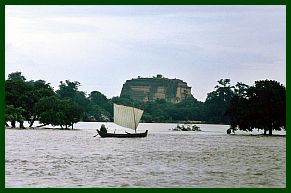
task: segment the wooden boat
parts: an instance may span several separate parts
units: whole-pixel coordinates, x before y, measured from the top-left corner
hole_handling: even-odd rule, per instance
[[[129,138],[146,137],[148,132],[148,130],[147,130],[143,133],[138,133],[136,132],[138,125],[143,113],[143,110],[137,108],[121,105],[113,104],[114,110],[114,123],[123,127],[129,128],[135,130],[135,133],[130,133],[126,132],[125,134],[118,133],[114,133],[102,132],[103,131],[97,129],[98,134],[102,137],[108,137],[125,138]]]
[[[123,134],[111,133],[104,133],[99,130],[97,130],[98,134],[102,137],[108,137],[123,138],[130,138],[145,137],[147,136],[148,130],[147,130],[143,133],[127,133]]]

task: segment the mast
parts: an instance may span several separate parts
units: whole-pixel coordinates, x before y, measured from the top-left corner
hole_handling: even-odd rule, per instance
[[[136,127],[137,129],[135,117],[134,107],[132,107],[133,109],[133,115],[135,127],[135,134],[136,132]]]

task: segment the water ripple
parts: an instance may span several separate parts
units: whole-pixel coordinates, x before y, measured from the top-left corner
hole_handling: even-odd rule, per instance
[[[225,131],[229,126],[217,125],[199,125],[202,131],[198,133],[192,132],[187,133],[168,131],[174,124],[140,124],[141,128],[149,129],[149,137],[140,139],[124,139],[92,137],[95,133],[96,123],[81,123],[76,125],[77,131],[43,130],[6,130],[5,179],[5,187],[120,187],[124,188],[133,187],[286,187],[286,137],[271,137],[248,135],[226,135]]]

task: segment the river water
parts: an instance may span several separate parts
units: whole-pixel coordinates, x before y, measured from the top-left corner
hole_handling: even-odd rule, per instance
[[[82,122],[75,125],[76,130],[30,129],[26,130],[12,129],[5,129],[5,184],[6,188],[15,187],[84,187],[88,188],[101,187],[136,187],[140,188],[159,187],[199,188],[210,187],[275,187],[286,188],[286,138],[282,136],[265,136],[240,132],[233,135],[226,135],[227,125],[216,125],[198,124],[202,130],[198,132],[171,131],[177,124],[157,124],[141,123],[137,129],[141,132],[149,130],[148,136],[144,138],[100,138],[100,136],[93,137],[96,133],[96,128],[100,127],[101,123],[86,123]],[[109,132],[124,133],[125,130],[111,123],[105,124],[109,128]],[[285,131],[274,134],[285,135]]]

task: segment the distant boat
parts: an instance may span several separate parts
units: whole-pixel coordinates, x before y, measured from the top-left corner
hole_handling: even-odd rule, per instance
[[[146,137],[147,136],[148,130],[147,130],[143,133],[136,133],[136,128],[137,130],[138,125],[143,113],[143,110],[137,108],[131,107],[126,106],[122,105],[113,104],[114,108],[114,123],[123,127],[129,128],[135,130],[135,133],[129,133],[121,134],[102,132],[103,131],[97,129],[98,134],[102,137],[110,137],[123,138],[127,138]]]

